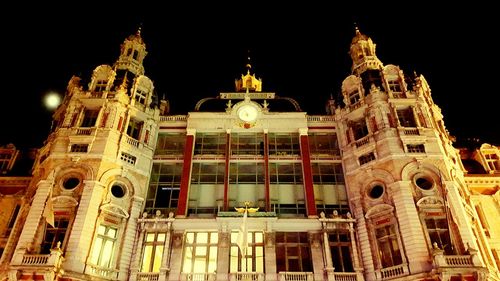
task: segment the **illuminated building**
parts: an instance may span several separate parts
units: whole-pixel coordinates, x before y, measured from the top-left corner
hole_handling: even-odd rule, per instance
[[[69,81],[65,98],[54,114],[54,128],[41,150],[24,200],[32,203],[13,228],[17,245],[3,254],[8,257],[2,277],[11,280],[101,280],[182,281],[249,280],[255,281],[370,280],[500,280],[498,259],[500,230],[488,216],[498,215],[499,153],[495,146],[481,149],[482,163],[490,174],[486,178],[466,173],[459,151],[453,147],[439,108],[432,100],[429,86],[423,76],[406,75],[395,65],[385,65],[377,58],[373,41],[357,30],[350,47],[353,73],[342,82],[343,105],[328,100],[326,115],[307,115],[293,99],[266,92],[248,63],[246,72],[235,82],[236,92],[223,92],[216,98],[202,99],[188,115],[169,115],[167,100],[155,102],[153,83],[144,73],[145,44],[139,32],[124,40],[118,60],[113,66],[102,65],[94,69],[89,85],[83,85],[77,76]],[[244,207],[246,202],[253,208],[247,219],[247,250],[243,258],[238,246],[238,231],[243,221],[242,214],[234,209]],[[55,227],[46,225],[53,213]],[[218,105],[220,110],[204,110]]]

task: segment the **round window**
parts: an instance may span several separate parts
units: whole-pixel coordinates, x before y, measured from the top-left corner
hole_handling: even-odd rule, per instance
[[[125,191],[123,187],[119,185],[113,185],[111,188],[111,192],[113,196],[117,198],[121,198],[125,195]]]
[[[371,198],[375,199],[379,198],[383,195],[384,189],[384,187],[380,185],[375,185],[369,190],[368,194]]]
[[[424,190],[428,190],[432,189],[434,184],[432,180],[430,178],[424,177],[418,177],[417,179],[416,177],[415,183],[418,187]]]
[[[63,187],[68,190],[70,190],[76,188],[80,183],[80,179],[79,179],[75,177],[70,177],[66,179],[65,179],[63,183]]]

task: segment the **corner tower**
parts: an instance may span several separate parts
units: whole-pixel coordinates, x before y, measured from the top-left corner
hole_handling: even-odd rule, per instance
[[[411,275],[412,280],[423,280],[425,273],[437,268],[436,253],[446,256],[461,255],[483,249],[481,244],[476,241],[476,230],[467,226],[472,219],[467,213],[468,208],[460,199],[467,191],[457,152],[452,146],[451,138],[444,126],[443,117],[439,108],[432,100],[430,88],[423,76],[405,75],[399,67],[394,65],[385,65],[376,57],[374,41],[356,28],[349,52],[352,59],[352,74],[343,81],[342,88],[344,107],[336,110],[336,118],[339,122],[339,137],[351,210],[356,218],[360,245],[366,280],[379,280],[392,279]],[[470,267],[460,272],[461,276],[475,276],[475,271]],[[485,261],[476,260],[475,266],[486,266]]]
[[[79,77],[73,76],[68,84],[63,102],[54,114],[54,128],[40,151],[30,191],[33,208],[26,214],[25,223],[11,263],[11,276],[31,275],[33,271],[25,261],[36,255],[48,259],[44,269],[52,280],[58,276],[67,279],[79,279],[83,274],[124,281],[127,275],[138,218],[143,206],[153,155],[159,111],[153,102],[154,88],[152,81],[144,73],[143,61],[147,52],[140,30],[123,41],[119,58],[113,66],[101,65],[95,68],[88,84],[84,85]],[[56,270],[63,260],[63,271]]]

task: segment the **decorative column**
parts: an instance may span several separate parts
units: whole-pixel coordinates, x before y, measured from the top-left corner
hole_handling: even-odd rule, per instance
[[[216,280],[219,281],[227,281],[228,279],[229,266],[230,250],[231,232],[232,231],[228,230],[227,224],[223,223],[222,229],[219,233],[218,249],[217,254],[217,266],[216,273],[217,271]]]
[[[12,259],[11,264],[22,264],[23,257],[27,250],[31,250],[33,247],[34,240],[38,230],[39,229],[43,230],[43,227],[39,228],[40,223],[45,223],[45,221],[40,222],[47,200],[49,200],[48,198],[50,190],[53,186],[52,180],[42,180],[38,182],[36,192],[33,198],[25,223],[23,227]]]
[[[269,144],[268,129],[264,129],[264,165],[265,177],[264,181],[265,185],[265,211],[268,212],[273,211],[271,210],[270,197],[270,185],[269,164]]]
[[[130,215],[126,223],[125,233],[124,233],[123,237],[121,253],[119,260],[119,264],[120,272],[119,270],[118,280],[127,280],[129,276],[129,270],[134,243],[135,238],[137,229],[137,223],[144,199],[136,196],[132,197],[132,204],[131,208]]]
[[[306,203],[307,213],[308,217],[317,217],[317,213],[315,201],[314,190],[313,185],[312,170],[310,158],[310,154],[308,136],[307,134],[308,128],[300,128],[299,130],[301,155],[302,161],[303,181]]]
[[[313,272],[314,280],[322,280],[324,275],[323,251],[321,247],[320,242],[321,237],[319,233],[308,233],[310,245],[312,263],[313,267]],[[333,269],[332,272],[333,274]]]
[[[226,133],[226,139],[225,160],[225,164],[224,185],[224,192],[223,205],[223,209],[224,211],[228,211],[229,207],[229,200],[228,196],[229,188],[229,177],[231,150],[231,130],[227,128]]]
[[[182,257],[183,253],[183,247],[182,249],[183,241],[183,231],[178,231],[180,232],[174,232],[172,235],[172,249],[171,256],[174,257],[171,261],[170,266],[170,272],[168,280],[171,281],[179,281],[181,278]]]
[[[360,201],[361,199],[360,197],[356,197],[351,199],[351,209],[353,210],[356,221],[356,228],[359,240],[358,241],[360,247],[361,255],[363,262],[366,278],[366,280],[376,280],[374,269],[374,263],[373,259],[374,255],[372,251],[370,240],[365,218],[363,212],[362,205]]]
[[[418,213],[413,199],[412,192],[409,181],[400,181],[390,184],[388,188],[394,202],[396,217],[398,221],[403,247],[401,250],[406,253],[407,260],[406,262],[409,266],[409,270],[413,275],[422,272],[426,272],[432,269],[429,260],[430,254],[428,250]],[[403,255],[403,261],[405,258]]]
[[[168,217],[167,225],[165,241],[163,253],[162,258],[162,262],[160,268],[160,272],[158,281],[166,281],[167,279],[167,274],[169,274],[170,268],[171,247],[172,229],[172,224],[175,219],[173,217],[173,212],[171,216],[169,213],[169,219]]]
[[[323,242],[325,257],[325,262],[326,262],[325,266],[325,270],[327,274],[328,278],[328,280],[335,280],[334,275],[333,277],[334,271],[333,263],[332,261],[331,250],[329,246],[328,234],[326,228],[327,230],[327,222],[323,221],[325,222],[322,222],[323,228]]]
[[[187,133],[184,154],[183,160],[184,160],[182,171],[181,181],[180,186],[180,190],[178,203],[177,214],[178,217],[185,217],[187,214],[188,202],[189,190],[191,179],[192,161],[194,146],[194,141],[196,130],[187,128]]]
[[[130,267],[130,271],[131,273],[129,279],[130,281],[134,281],[137,280],[137,275],[139,271],[140,273],[141,267],[141,254],[143,246],[144,241],[145,229],[145,224],[144,220],[147,219],[147,212],[142,213],[142,219],[139,219],[138,232],[138,237],[136,241],[136,248],[132,263]]]
[[[104,185],[97,181],[84,180],[84,189],[80,201],[66,249],[65,260],[63,267],[66,271],[70,271],[78,273],[84,273],[85,265],[92,241],[101,203],[104,190]]]
[[[347,214],[347,218],[353,221],[348,223],[349,227],[350,238],[351,242],[352,252],[353,267],[356,273],[357,279],[359,281],[360,281],[364,280],[363,273],[363,268],[360,263],[359,256],[359,254],[357,246],[357,242],[355,234],[354,224],[355,220],[353,219],[352,218],[350,213],[348,212]]]

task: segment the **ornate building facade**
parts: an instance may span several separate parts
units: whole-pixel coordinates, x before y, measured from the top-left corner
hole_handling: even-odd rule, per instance
[[[170,115],[167,100],[155,101],[153,82],[145,75],[143,61],[147,53],[140,31],[123,41],[118,59],[113,66],[101,65],[94,70],[87,86],[77,76],[69,81],[64,100],[54,114],[54,127],[38,154],[31,177],[25,178],[19,193],[9,193],[0,185],[2,210],[0,276],[2,280],[57,280],[223,281],[251,281],[472,280],[499,280],[500,229],[497,225],[499,212],[500,154],[498,147],[485,145],[476,151],[455,149],[445,127],[440,109],[433,101],[430,88],[423,76],[407,75],[395,65],[385,65],[377,58],[373,41],[357,29],[350,47],[353,73],[342,82],[343,104],[328,100],[326,115],[307,115],[295,100],[266,91],[248,63],[246,73],[235,81],[235,92],[221,92],[217,97],[202,99],[188,115]],[[221,105],[220,110],[204,110],[209,105]],[[482,167],[479,173],[468,166]]]

